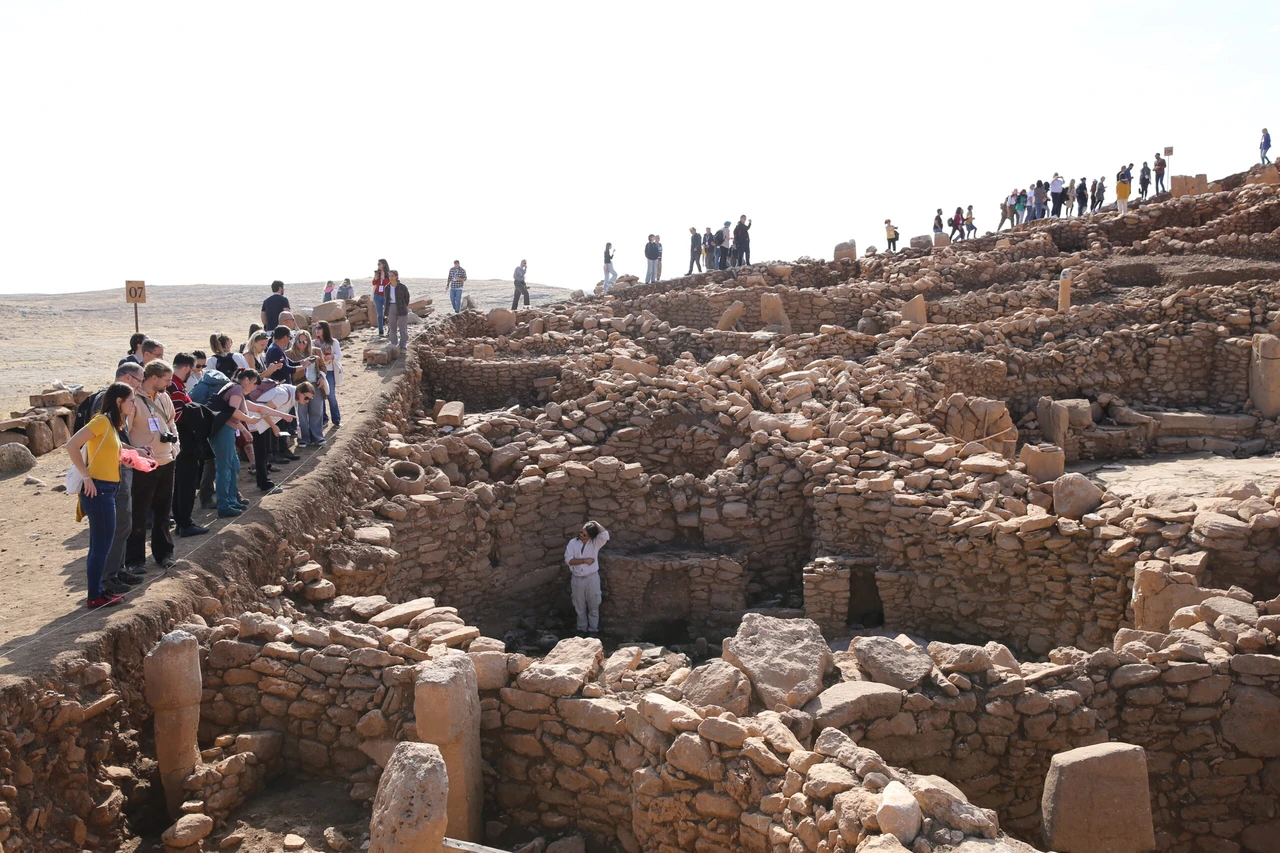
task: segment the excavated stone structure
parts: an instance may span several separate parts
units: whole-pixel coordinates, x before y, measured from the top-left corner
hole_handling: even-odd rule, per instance
[[[187,631],[200,646],[199,758],[182,782],[187,806],[210,820],[174,824],[172,839],[198,843],[273,776],[287,770],[342,781],[353,800],[371,803],[411,742],[438,743],[448,775],[449,834],[505,845],[534,836],[581,832],[635,851],[811,853],[1026,851],[1028,842],[1058,849],[1146,848],[1174,852],[1268,850],[1280,825],[1280,488],[1237,482],[1209,496],[1110,492],[1072,464],[1198,450],[1239,458],[1280,450],[1270,364],[1280,323],[1280,191],[1251,175],[1224,179],[1215,191],[1136,205],[1125,215],[1042,221],[958,244],[714,272],[518,312],[458,314],[424,326],[397,377],[298,490],[210,553],[189,594],[151,610],[132,636],[60,665],[54,687],[5,693],[0,835],[6,853],[61,838],[103,849],[123,834],[138,781],[114,761],[145,709],[134,665],[166,631]],[[591,518],[612,533],[600,557],[605,639],[573,638],[563,545]]]

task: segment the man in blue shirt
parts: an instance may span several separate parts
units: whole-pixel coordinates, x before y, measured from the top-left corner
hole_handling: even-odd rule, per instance
[[[455,260],[448,273],[447,286],[452,306],[455,313],[460,313],[462,308],[462,290],[467,278],[466,271],[460,265],[459,261]]]
[[[289,301],[284,295],[284,285],[282,281],[276,280],[271,285],[272,295],[265,299],[261,307],[260,318],[264,328],[272,329],[279,325],[280,314],[291,307]]]

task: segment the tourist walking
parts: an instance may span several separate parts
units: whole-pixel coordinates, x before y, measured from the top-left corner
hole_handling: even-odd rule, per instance
[[[329,412],[329,419],[335,429],[341,425],[341,415],[336,390],[342,378],[342,354],[340,342],[332,334],[330,324],[325,321],[319,321],[314,324],[314,343],[325,361],[325,375],[328,387],[327,397]]]
[[[386,290],[389,284],[389,266],[386,259],[379,259],[372,281],[372,290],[376,313],[378,329],[377,333],[379,337],[384,336],[385,324]],[[268,324],[266,328],[273,328]]]
[[[940,207],[936,212],[932,227],[933,234],[937,235],[944,232],[943,213]]]
[[[102,410],[70,438],[66,445],[72,465],[82,478],[79,497],[78,516],[89,518],[89,546],[86,564],[87,594],[86,606],[90,609],[119,604],[122,599],[119,594],[106,593],[103,588],[103,577],[116,529],[116,495],[119,485],[122,447],[124,443],[121,436],[125,426],[125,409],[130,405],[134,390],[129,384],[118,382],[109,385],[102,397]]]
[[[644,254],[647,264],[645,282],[647,284],[657,281],[658,265],[658,251],[655,234],[649,234],[647,242],[644,249]]]
[[[284,295],[284,282],[277,280],[271,283],[272,294],[265,299],[261,306],[260,315],[264,328],[274,328],[279,322],[280,313],[291,308],[289,301]]]
[[[151,513],[151,553],[155,562],[166,570],[176,564],[173,558],[174,544],[168,527],[172,509],[175,467],[173,463],[179,449],[174,405],[166,391],[174,371],[166,361],[158,360],[146,365],[142,387],[130,397],[132,410],[128,418],[128,443],[135,448],[147,448],[157,467],[150,471],[135,470],[132,485],[132,522],[125,553],[125,569],[132,574],[141,574],[146,571],[147,516]]]
[[[1015,223],[1020,224],[1026,221],[1027,201],[1027,193],[1025,189],[1016,190],[1017,194],[1014,204],[1014,211],[1016,216]]]
[[[1154,154],[1154,161],[1153,170],[1155,178],[1155,195],[1167,190],[1164,181],[1166,169],[1166,162],[1160,153]]]
[[[601,600],[598,554],[610,538],[609,532],[595,521],[588,521],[577,536],[568,543],[565,550],[564,559],[571,572],[571,597],[576,615],[577,631],[594,635],[599,629],[599,608]]]
[[[890,219],[885,219],[886,239],[886,245],[887,251],[892,252],[897,250],[897,242],[899,237],[898,230],[892,223]]]
[[[1001,219],[997,229],[997,233],[1002,227],[1007,220],[1011,228],[1017,224],[1016,214],[1017,196],[1017,191],[1015,188],[1001,204]]]
[[[462,307],[463,288],[467,279],[466,270],[460,266],[460,262],[455,259],[448,273],[446,285],[452,306],[455,314],[461,313]]]
[[[617,274],[614,268],[613,263],[614,254],[612,251],[612,244],[607,242],[604,251],[604,278],[602,284],[602,291],[607,292],[610,290],[617,279]]]
[[[749,232],[752,223],[745,214],[740,217],[739,223],[734,227],[735,266],[750,265],[750,237]]]
[[[1082,177],[1076,186],[1077,216],[1082,217],[1085,215],[1086,207],[1089,201],[1089,188],[1087,184],[1087,178]]]
[[[1268,129],[1264,127],[1262,130],[1262,134],[1260,143],[1261,165],[1268,165],[1271,161],[1268,154],[1271,145],[1271,141]]]
[[[1139,183],[1140,196],[1144,201],[1147,197],[1148,191],[1151,181],[1151,170],[1148,163],[1144,161],[1140,170]]]
[[[686,275],[691,275],[696,267],[700,273],[703,270],[701,262],[702,252],[702,239],[695,227],[690,227],[690,258],[689,267]]]
[[[976,228],[973,210],[973,205],[968,205],[964,218],[965,230],[965,239],[971,239],[976,233]]]
[[[963,208],[957,207],[954,213],[948,223],[950,227],[949,239],[954,240],[959,239],[963,239],[964,229],[964,221]]]
[[[529,292],[526,283],[527,259],[522,259],[519,265],[514,269],[513,276],[514,289],[513,300],[511,310],[515,312],[521,298],[523,297],[525,307],[529,308]]]

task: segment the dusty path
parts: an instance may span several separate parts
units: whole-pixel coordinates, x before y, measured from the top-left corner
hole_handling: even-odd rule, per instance
[[[64,450],[41,456],[32,470],[0,479],[0,675],[30,675],[86,633],[100,630],[110,618],[130,610],[130,599],[165,578],[164,572],[151,562],[145,583],[135,588],[120,606],[91,612],[84,609],[88,523],[75,521],[74,499],[51,488],[61,483],[68,464]],[[110,376],[134,326],[131,309],[124,325],[124,305],[114,305],[109,316],[95,316],[109,298],[96,293],[50,296],[0,298],[0,318],[14,310],[14,304],[40,305],[45,317],[25,317],[0,326],[0,361],[6,397],[37,390],[47,379],[58,378],[99,386]],[[159,289],[155,314],[166,319],[146,326],[172,352],[199,347],[201,334],[207,346],[208,330],[223,329],[240,341],[249,323],[256,319],[261,288],[187,286]],[[360,330],[344,343],[345,378],[338,395],[345,419],[359,411],[362,404],[401,371],[398,365],[376,368],[362,366],[358,357],[373,330]],[[180,560],[212,541],[219,531],[241,520],[218,519],[214,511],[197,509],[196,521],[215,531],[205,536],[175,539],[175,556]],[[285,492],[295,487],[327,449],[303,448],[301,459],[272,476]],[[501,283],[472,288],[482,307],[509,306],[510,285]],[[240,490],[255,508],[262,499],[251,468],[242,464]],[[565,291],[536,286],[535,301],[547,302]],[[428,292],[423,282],[409,285],[433,297],[438,312],[448,301]],[[219,314],[218,305],[238,294],[236,311]],[[66,329],[92,327],[93,335],[68,335]],[[38,347],[14,347],[14,339],[44,342]],[[45,485],[25,485],[29,475]],[[16,372],[21,387],[10,384]],[[168,574],[180,574],[181,563]]]

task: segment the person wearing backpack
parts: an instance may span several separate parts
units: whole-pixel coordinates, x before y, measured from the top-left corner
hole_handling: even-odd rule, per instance
[[[714,250],[714,257],[713,268],[719,270],[724,268],[722,264],[723,256],[725,251],[724,246],[724,240],[725,238],[723,230],[717,230],[712,236],[712,242]]]
[[[718,268],[722,270],[727,270],[732,264],[734,242],[731,222],[726,220],[720,234],[721,241],[720,246],[720,254]]]
[[[890,219],[886,219],[884,222],[886,230],[886,251],[891,252],[896,251],[898,238],[898,230],[892,224]]]
[[[234,380],[228,382],[210,399],[210,407],[216,414],[212,442],[215,457],[216,483],[215,488],[218,516],[223,518],[239,516],[248,508],[248,504],[240,499],[237,484],[240,462],[236,449],[236,435],[242,428],[254,420],[248,415],[247,396],[259,384],[260,376],[255,370],[241,370],[236,373]]]
[[[287,413],[296,407],[300,410],[306,407],[314,397],[315,389],[309,382],[302,382],[296,386],[288,384],[274,384],[268,388],[263,388],[270,380],[263,381],[249,398],[269,411],[249,426],[253,438],[256,480],[259,491],[268,492],[277,486],[269,477],[269,460],[273,436],[280,436],[279,421],[292,419]]]
[[[101,393],[101,411],[71,437],[66,446],[72,465],[82,479],[78,509],[89,521],[89,548],[86,563],[87,596],[86,607],[92,609],[119,604],[122,600],[121,594],[107,591],[104,586],[104,577],[117,523],[115,516],[116,496],[119,486],[122,450],[124,443],[121,434],[126,425],[126,411],[135,392],[129,384],[116,381]]]
[[[1089,188],[1087,182],[1087,178],[1082,177],[1077,185],[1076,191],[1077,211],[1077,217],[1084,217],[1089,198]]]

